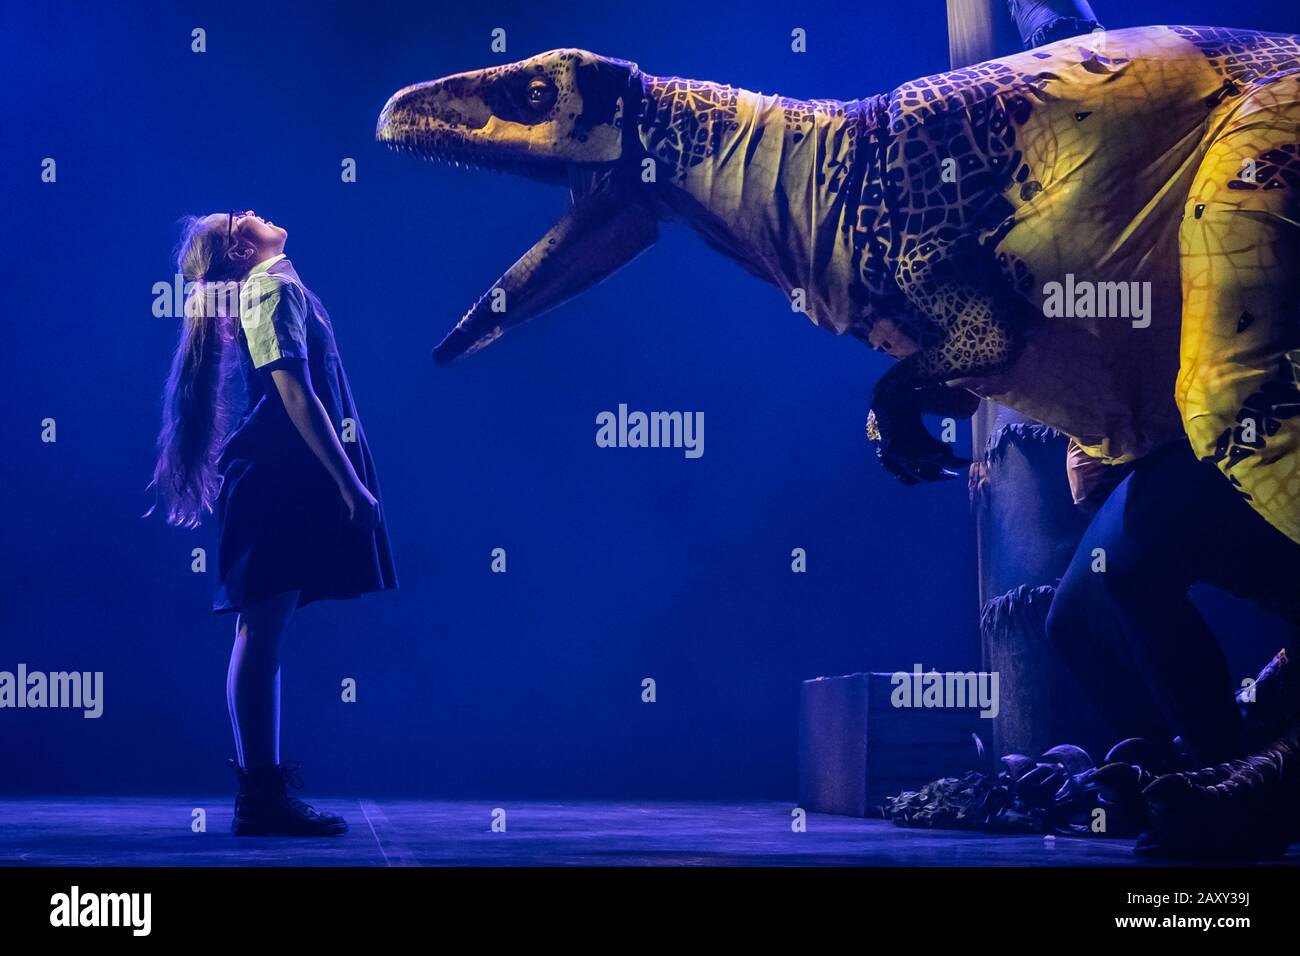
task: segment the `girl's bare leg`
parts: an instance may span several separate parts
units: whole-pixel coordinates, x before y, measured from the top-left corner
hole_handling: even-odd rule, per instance
[[[287,626],[297,605],[299,591],[285,592],[245,606],[239,613],[227,677],[227,699],[239,765],[247,770],[276,766],[279,762],[280,713],[280,647]]]

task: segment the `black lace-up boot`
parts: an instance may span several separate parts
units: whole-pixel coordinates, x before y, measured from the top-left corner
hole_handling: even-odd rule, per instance
[[[288,787],[301,790],[303,782],[299,773],[301,766],[298,761],[287,761],[275,766],[245,770],[233,759],[228,762],[238,776],[240,789],[236,798],[232,832],[239,835],[335,836],[347,833],[348,827],[344,819],[337,815],[319,812],[310,805],[288,793]]]

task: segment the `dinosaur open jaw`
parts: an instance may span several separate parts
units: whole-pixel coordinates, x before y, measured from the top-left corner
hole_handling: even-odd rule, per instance
[[[471,130],[432,120],[403,123],[392,121],[387,107],[376,130],[376,138],[394,150],[446,165],[520,175],[550,184],[569,186],[573,202],[561,218],[468,309],[458,323],[433,352],[440,365],[480,349],[500,337],[509,328],[552,308],[602,277],[591,275],[590,268],[599,269],[599,256],[583,252],[601,227],[600,200],[593,195],[601,189],[598,167],[590,170],[555,159],[541,159],[489,139],[487,148],[476,148],[475,136],[491,137],[493,130]]]
[[[401,108],[401,92],[386,105],[376,129],[376,138],[394,150],[446,165],[514,174],[570,188],[572,203],[559,220],[475,302],[433,352],[440,365],[480,349],[499,338],[505,330],[553,308],[606,277],[628,260],[621,253],[627,232],[618,227],[622,210],[616,209],[607,187],[607,176],[616,163],[574,163],[528,150],[533,141],[528,128],[489,117],[481,126],[471,126]]]
[[[579,172],[565,173],[572,185],[573,202],[557,222],[484,292],[434,350],[434,359],[440,364],[447,364],[460,357],[477,351],[499,338],[505,330],[552,309],[608,276],[626,261],[607,262],[609,250],[617,248],[622,237],[618,234],[614,196],[599,191],[589,192],[591,179]]]

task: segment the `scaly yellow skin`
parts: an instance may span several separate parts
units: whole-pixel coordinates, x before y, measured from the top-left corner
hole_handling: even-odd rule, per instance
[[[1295,386],[1300,374],[1300,79],[1294,73],[1287,80],[1253,89],[1215,121],[1222,123],[1195,177],[1179,237],[1183,304],[1183,323],[1176,397],[1187,433],[1199,454],[1214,457],[1220,468],[1272,525],[1300,542],[1300,409]],[[1255,189],[1233,189],[1233,181],[1240,182],[1244,160],[1255,160]]]
[[[851,334],[916,365],[919,379],[965,386],[1067,432],[1091,456],[1113,463],[1132,460],[1187,431],[1199,456],[1212,459],[1275,527],[1300,542],[1300,420],[1295,375],[1300,174],[1296,165],[1300,42],[1297,38],[1209,28],[1154,27],[1093,34],[900,86],[887,97],[881,169],[866,172],[867,191],[856,205],[829,184],[846,179],[868,142],[851,130],[856,103],[794,101],[690,81],[649,77],[648,98],[659,115],[641,124],[644,148],[673,171],[669,205],[716,246],[791,295],[803,291],[808,316],[828,331]],[[1071,277],[1100,287],[1119,282],[1149,294],[1147,317],[1043,315],[1045,286]],[[680,144],[701,128],[709,133],[693,162],[682,159]],[[956,198],[941,193],[943,162],[952,162]],[[875,179],[892,185],[887,195],[870,196]],[[970,189],[971,176],[997,181]],[[940,209],[939,227],[925,220]]]
[[[1073,273],[1092,281],[1151,282],[1151,326],[1139,329],[1120,318],[1054,318],[1033,324],[1020,358],[1003,374],[979,383],[979,391],[1066,431],[1093,457],[1130,461],[1184,429],[1199,457],[1210,459],[1273,526],[1300,543],[1300,262],[1300,43],[1294,36],[1223,44],[1218,57],[1209,31],[1151,28],[1088,36],[1051,46],[1048,59],[1029,53],[1006,59],[1053,72],[1046,109],[1036,105],[1017,139],[1042,190],[1024,200],[1015,186],[1008,190],[1017,223],[996,247],[996,255],[1017,258],[1042,282]]]

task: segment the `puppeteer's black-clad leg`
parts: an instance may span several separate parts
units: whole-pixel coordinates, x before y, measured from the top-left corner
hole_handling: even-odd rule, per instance
[[[1109,736],[1116,741],[1129,737],[1141,737],[1153,741],[1168,742],[1176,733],[1148,687],[1129,635],[1136,623],[1128,614],[1128,602],[1123,596],[1136,590],[1132,585],[1124,586],[1119,579],[1146,561],[1133,555],[1138,544],[1126,537],[1122,516],[1129,489],[1127,479],[1115,489],[1089,525],[1055,592],[1046,625],[1047,635],[1080,687],[1089,695],[1108,724]],[[1118,584],[1122,596],[1117,601],[1111,590]],[[1112,565],[1119,574],[1111,577]]]
[[[1299,622],[1300,548],[1264,522],[1211,465],[1196,460],[1185,441],[1166,446],[1139,462],[1097,513],[1060,585],[1048,623],[1049,636],[1122,734],[1145,735],[1164,727],[1182,737],[1193,758],[1209,764],[1241,753],[1241,721],[1232,695],[1235,688],[1219,644],[1187,594],[1191,583],[1204,580]]]

